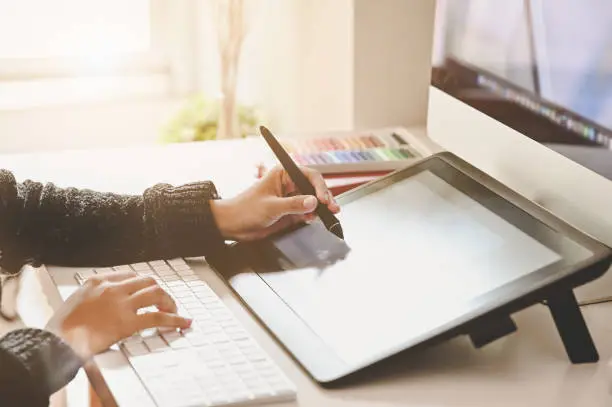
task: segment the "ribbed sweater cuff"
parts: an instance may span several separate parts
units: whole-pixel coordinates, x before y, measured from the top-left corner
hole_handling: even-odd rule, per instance
[[[150,231],[156,237],[152,240],[158,245],[156,252],[162,253],[166,256],[195,256],[215,254],[224,248],[224,240],[217,226],[211,210],[210,201],[219,197],[213,182],[205,181],[175,187],[165,184],[159,184],[147,190],[144,195],[145,209],[145,221]]]
[[[47,397],[64,387],[71,381],[82,366],[82,361],[70,347],[58,337],[47,331],[31,328],[14,330],[3,337],[0,346],[8,351],[22,363],[29,373],[33,384]]]

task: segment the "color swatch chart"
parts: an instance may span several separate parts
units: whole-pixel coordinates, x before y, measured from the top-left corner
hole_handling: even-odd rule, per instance
[[[396,134],[385,135],[366,134],[360,135],[285,139],[279,140],[298,165],[306,165],[319,168],[323,167],[330,172],[339,165],[345,166],[349,165],[350,169],[354,171],[362,168],[359,164],[374,164],[364,166],[362,170],[389,169],[388,165],[380,166],[375,164],[398,162],[415,159],[416,155],[409,147],[408,143],[400,136]]]

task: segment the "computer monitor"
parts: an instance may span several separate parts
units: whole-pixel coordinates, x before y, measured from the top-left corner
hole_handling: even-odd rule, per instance
[[[433,78],[434,85],[526,135],[612,180],[612,4],[607,0],[507,0],[501,1],[479,0],[439,1],[438,35],[435,42],[438,49]]]

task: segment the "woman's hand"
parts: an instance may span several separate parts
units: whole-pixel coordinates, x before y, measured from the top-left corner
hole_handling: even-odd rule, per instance
[[[333,213],[339,212],[340,208],[335,202],[322,177],[317,171],[304,167],[300,168],[315,188],[316,196],[296,195],[296,187],[285,170],[281,167],[275,167],[266,174],[253,186],[234,198],[225,200],[216,200],[211,202],[212,211],[218,226],[223,236],[228,239],[239,240],[253,240],[262,238],[296,223],[304,221],[311,221],[316,216],[314,211],[318,203],[317,199],[326,204]]]
[[[117,342],[147,328],[162,327],[187,329],[192,321],[176,315],[177,308],[172,298],[151,277],[140,277],[131,272],[118,272],[93,277],[87,280],[83,286],[68,299],[48,323],[47,329],[65,340],[83,360],[87,360],[92,356],[105,350]],[[156,305],[159,311],[137,314],[138,309]]]

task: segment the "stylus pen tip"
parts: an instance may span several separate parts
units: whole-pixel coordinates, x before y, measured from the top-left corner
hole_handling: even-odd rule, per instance
[[[329,230],[338,237],[342,239],[344,239],[343,231],[340,224],[338,223],[332,224]]]

